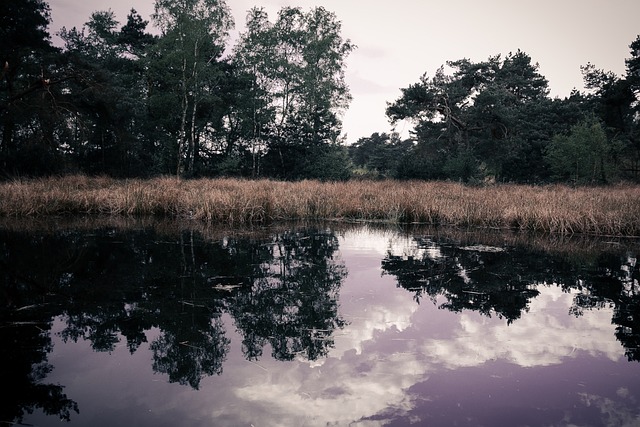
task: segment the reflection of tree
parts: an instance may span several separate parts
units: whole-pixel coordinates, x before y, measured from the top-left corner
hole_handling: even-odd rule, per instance
[[[381,263],[385,272],[396,276],[399,286],[415,293],[415,298],[418,303],[423,295],[428,295],[435,304],[438,297],[444,297],[445,301],[439,307],[453,311],[474,310],[488,316],[494,314],[510,323],[519,318],[530,302],[539,293],[533,284],[523,279],[522,273],[510,255],[498,248],[478,247],[459,247],[455,245],[437,245],[429,239],[415,239],[418,256],[399,256],[388,253]],[[438,255],[433,257],[434,251],[437,247]]]
[[[412,255],[395,255],[389,252],[382,262],[383,271],[397,278],[399,286],[413,292],[417,302],[426,294],[435,302],[440,298],[444,299],[440,306],[452,311],[473,310],[489,316],[494,313],[507,319],[508,324],[519,318],[530,302],[538,293],[537,287],[546,284],[556,284],[566,291],[578,291],[570,312],[578,317],[586,310],[613,307],[612,323],[616,325],[615,335],[625,348],[625,353],[629,360],[640,361],[640,276],[637,258],[629,253],[620,254],[613,251],[600,251],[595,258],[590,254],[575,256],[568,254],[553,254],[519,248],[501,248],[472,245],[461,246],[445,239],[437,243],[427,238],[415,238],[409,251],[413,250]]]
[[[70,420],[72,410],[78,412],[77,403],[67,397],[63,392],[64,386],[49,384],[43,382],[54,367],[47,362],[47,354],[51,349],[51,342],[48,332],[49,326],[46,322],[38,323],[30,320],[23,324],[15,318],[9,322],[4,315],[0,322],[0,340],[2,344],[0,352],[0,380],[5,392],[0,410],[0,421],[11,420],[21,422],[25,413],[31,413],[38,408],[48,415],[56,416],[63,420]]]
[[[147,339],[145,332],[155,326],[162,333],[151,345],[154,355],[153,369],[168,375],[170,380],[198,388],[201,377],[221,373],[229,342],[220,319],[226,295],[213,286],[210,279],[219,276],[234,277],[250,271],[250,263],[244,254],[236,254],[223,244],[208,244],[191,232],[182,233],[174,241],[147,231],[113,236],[104,236],[85,243],[86,259],[78,259],[76,263],[79,267],[73,274],[72,288],[78,291],[71,304],[66,304],[64,310],[66,326],[60,335],[65,339],[87,339],[96,351],[112,351],[123,335],[132,354]]]
[[[577,278],[574,285],[580,292],[576,295],[571,312],[577,316],[581,315],[584,310],[596,309],[604,307],[613,307],[612,323],[616,325],[616,338],[621,342],[625,349],[625,354],[630,361],[640,361],[640,267],[635,256],[628,254],[617,255],[612,253],[602,253],[595,261],[584,266],[581,276]]]
[[[616,306],[612,322],[617,325],[615,334],[617,339],[621,342],[625,349],[625,354],[629,361],[636,361],[640,362],[640,293],[636,290],[633,298],[622,297]]]
[[[342,281],[346,274],[344,267],[333,260],[333,254],[339,245],[337,239],[330,231],[315,231],[308,234],[290,233],[279,234],[265,246],[271,254],[271,260],[260,265],[261,275],[253,282],[252,289],[237,293],[230,305],[237,327],[243,334],[243,352],[250,361],[260,358],[265,343],[271,344],[273,357],[279,360],[290,360],[300,353],[310,360],[324,356],[333,344],[332,334],[335,329],[343,327],[344,321],[338,317],[337,308],[338,292]]]
[[[72,412],[78,412],[77,403],[67,397],[63,390],[63,386],[45,383],[46,378],[53,368],[48,362],[47,355],[52,349],[50,333],[52,313],[56,308],[46,302],[44,296],[49,290],[47,282],[41,280],[33,274],[33,267],[37,265],[50,268],[44,261],[43,256],[47,250],[55,249],[55,245],[42,245],[43,252],[32,252],[27,249],[39,239],[22,237],[22,255],[27,255],[35,263],[28,268],[16,270],[12,257],[14,251],[13,240],[0,235],[0,330],[0,382],[5,391],[0,409],[0,422],[12,421],[21,422],[24,415],[40,408],[45,414],[59,417],[62,420],[69,420]]]
[[[170,332],[163,334],[151,343],[154,359],[153,367],[154,371],[168,374],[170,381],[182,384],[189,384],[193,389],[198,389],[200,381],[203,377],[222,373],[222,364],[226,356],[230,341],[224,337],[224,326],[219,318],[215,318],[209,325],[203,325],[196,327],[188,321],[188,318],[182,318],[182,324],[184,331],[177,336]]]
[[[45,386],[43,381],[51,368],[46,362],[46,354],[51,351],[50,324],[55,317],[65,322],[60,335],[63,340],[88,340],[95,351],[112,351],[123,338],[131,354],[147,341],[147,334],[152,328],[158,332],[150,344],[154,357],[152,369],[167,375],[170,381],[198,388],[203,377],[220,373],[230,345],[221,316],[226,312],[234,316],[249,358],[257,358],[264,344],[270,343],[276,358],[286,360],[298,354],[314,359],[325,354],[332,342],[331,332],[344,324],[337,314],[337,295],[345,273],[343,265],[333,260],[338,241],[331,231],[287,232],[257,239],[229,237],[211,241],[190,230],[170,236],[156,234],[152,229],[117,232],[111,228],[92,232],[60,231],[39,236],[5,231],[0,237],[0,273],[5,307],[0,312],[0,336],[3,340],[3,384],[12,384],[15,400],[2,410],[3,420],[18,419],[25,412],[38,407],[49,413],[68,419],[77,406],[61,392],[62,386]]]

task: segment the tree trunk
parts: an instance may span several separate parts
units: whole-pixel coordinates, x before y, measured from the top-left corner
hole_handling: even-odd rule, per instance
[[[194,169],[194,161],[197,154],[197,150],[195,125],[197,108],[197,103],[195,99],[193,102],[191,121],[190,144],[190,148],[189,167],[188,169],[189,173],[193,173]]]
[[[183,58],[182,73],[182,112],[180,132],[178,142],[177,165],[176,176],[180,177],[183,167],[183,162],[184,148],[186,140],[186,121],[187,117],[188,103],[186,73],[186,58],[187,57]]]
[[[11,152],[13,151],[13,145],[14,123],[12,119],[7,115],[4,119],[2,137],[0,148],[0,168],[6,172],[9,166],[8,162],[11,156]]]
[[[198,104],[197,96],[198,86],[197,88],[198,74],[197,70],[199,49],[198,46],[198,41],[196,38],[194,46],[194,57],[192,75],[193,92],[192,102],[193,104],[191,118],[190,141],[190,152],[188,169],[189,173],[193,173],[194,169],[194,160],[196,156],[196,135],[195,128],[197,108],[197,102]]]

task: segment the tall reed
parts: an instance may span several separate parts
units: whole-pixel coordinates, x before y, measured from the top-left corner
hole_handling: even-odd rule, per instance
[[[509,228],[557,233],[585,233],[603,235],[640,235],[640,185],[573,188],[559,185],[545,186],[501,185],[482,187],[469,187],[459,183],[442,182],[358,181],[324,183],[316,181],[285,182],[269,180],[213,179],[182,180],[166,177],[143,180],[139,179],[119,180],[103,177],[67,176],[58,178],[8,181],[0,184],[0,215],[9,217],[78,214],[98,214],[136,216],[155,216],[189,218],[206,222],[231,225],[254,224],[296,219],[333,219],[353,221],[384,221],[402,223],[442,224],[469,227]]]

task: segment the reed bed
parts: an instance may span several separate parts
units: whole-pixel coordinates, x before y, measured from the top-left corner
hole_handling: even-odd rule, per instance
[[[144,180],[139,179],[121,180],[102,177],[68,176],[56,178],[8,181],[0,184],[0,216],[12,217],[56,215],[94,214],[188,218],[212,224],[240,225],[269,223],[287,220],[321,220],[376,221],[471,227],[505,228],[566,234],[581,233],[603,235],[640,236],[640,185],[574,188],[560,185],[546,186],[503,185],[471,187],[458,183],[440,182],[359,181],[325,183],[316,181],[286,182],[267,180],[215,179],[182,180],[166,177]]]

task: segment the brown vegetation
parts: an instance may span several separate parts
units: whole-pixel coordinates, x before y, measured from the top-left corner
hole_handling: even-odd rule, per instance
[[[470,187],[457,183],[434,182],[360,181],[325,183],[315,181],[285,182],[266,180],[211,179],[185,180],[166,178],[122,180],[72,176],[59,178],[11,181],[0,184],[0,215],[13,217],[76,214],[100,214],[134,216],[163,216],[201,220],[207,223],[232,225],[259,224],[287,220],[305,220],[334,219],[350,221],[379,221],[479,227],[506,228],[557,233],[585,233],[603,235],[640,236],[640,186],[589,187],[500,185],[481,187]]]

